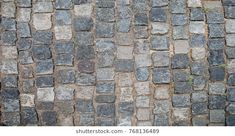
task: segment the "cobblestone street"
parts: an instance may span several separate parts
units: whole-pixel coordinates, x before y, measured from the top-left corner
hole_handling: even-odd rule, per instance
[[[9,126],[235,126],[235,0],[1,0],[0,36],[0,84],[1,88],[0,95],[0,125]]]

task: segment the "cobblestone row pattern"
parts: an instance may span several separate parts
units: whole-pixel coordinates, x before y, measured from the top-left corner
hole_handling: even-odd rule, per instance
[[[1,0],[0,54],[1,84],[0,98],[1,116],[0,124],[8,126],[235,126],[235,0],[94,0]]]

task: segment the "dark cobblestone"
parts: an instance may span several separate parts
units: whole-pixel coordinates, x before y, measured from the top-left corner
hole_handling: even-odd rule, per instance
[[[211,95],[213,96],[209,96],[209,108],[212,109],[224,109],[225,107],[225,103],[226,99],[225,96],[215,95]]]
[[[52,76],[43,76],[39,77],[36,77],[36,81],[35,79],[36,83],[36,85],[38,88],[47,87],[53,87],[54,85],[54,80]]]
[[[204,21],[205,18],[205,14],[202,8],[192,8],[190,14],[190,20],[195,21]]]
[[[91,18],[83,17],[81,18],[76,18],[74,21],[74,27],[75,31],[90,31],[92,29],[93,25],[93,20]]]

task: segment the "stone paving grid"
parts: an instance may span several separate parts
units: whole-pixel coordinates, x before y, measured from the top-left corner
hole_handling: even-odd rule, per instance
[[[1,61],[0,65],[1,71],[0,112],[1,116],[0,124],[10,126],[104,126],[235,126],[235,120],[235,0],[215,0],[211,1],[195,0],[16,0],[1,0],[0,53]]]

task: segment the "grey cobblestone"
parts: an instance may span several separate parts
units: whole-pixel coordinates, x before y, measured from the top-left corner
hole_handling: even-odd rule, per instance
[[[0,124],[6,126],[147,126],[235,126],[235,120],[235,69],[235,26],[235,4],[233,0],[135,0],[9,0],[2,0],[1,5],[0,67],[1,75],[0,97],[2,101],[0,111]]]

